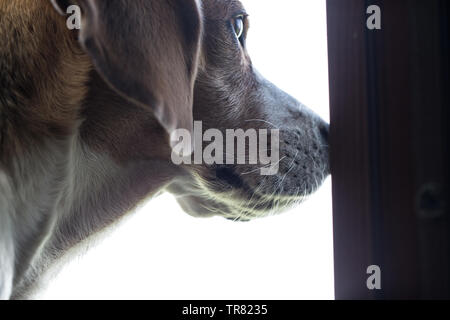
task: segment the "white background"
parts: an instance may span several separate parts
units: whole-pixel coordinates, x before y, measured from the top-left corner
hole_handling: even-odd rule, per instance
[[[329,179],[321,190],[303,205],[283,215],[247,223],[233,223],[220,218],[202,220],[189,217],[181,211],[171,196],[165,195],[152,201],[129,217],[84,256],[73,259],[52,282],[40,298],[51,299],[334,299],[331,199],[331,183]],[[328,91],[325,0],[244,0],[250,17],[251,27],[248,39],[248,47],[255,66],[267,78],[314,110],[328,121]]]

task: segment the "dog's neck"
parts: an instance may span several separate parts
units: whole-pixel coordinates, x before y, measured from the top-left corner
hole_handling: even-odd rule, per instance
[[[67,188],[67,164],[77,128],[79,124],[78,117],[82,101],[87,93],[86,84],[91,66],[90,61],[78,46],[71,33],[64,25],[64,21],[55,13],[49,1],[21,0],[23,1],[0,1],[0,142],[0,192],[6,192],[0,202],[0,224],[7,227],[0,237],[0,250],[7,252],[5,260],[0,262],[0,269],[9,270],[9,274],[0,275],[0,282],[13,276],[16,284],[29,277],[30,267],[36,267],[35,260],[41,253],[49,230],[57,224],[57,212],[61,197],[60,189]]]
[[[19,298],[26,296],[49,264],[80,242],[112,224],[143,200],[162,189],[173,178],[166,173],[178,170],[169,168],[170,147],[161,144],[167,135],[153,116],[122,98],[111,89],[92,68],[91,60],[81,49],[72,32],[67,29],[62,18],[55,13],[49,1],[23,0],[19,1],[0,1],[0,103],[0,193],[0,211],[4,210],[0,216],[0,250],[12,251],[7,262],[0,261],[0,269],[13,269],[15,288],[12,297]],[[154,159],[152,154],[159,154],[161,159]],[[9,277],[0,273],[0,279]],[[9,226],[3,234],[2,227]]]

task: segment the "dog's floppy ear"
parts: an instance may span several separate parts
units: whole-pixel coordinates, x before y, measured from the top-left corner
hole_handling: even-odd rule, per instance
[[[60,6],[67,6],[72,2],[81,5],[82,20],[79,38],[81,43],[94,62],[96,69],[113,88],[139,104],[152,110],[159,121],[169,134],[176,129],[183,128],[192,132],[193,120],[192,108],[193,100],[193,87],[196,75],[202,29],[201,9],[198,0],[81,0],[74,1],[65,0],[51,0],[60,13],[66,11]]]

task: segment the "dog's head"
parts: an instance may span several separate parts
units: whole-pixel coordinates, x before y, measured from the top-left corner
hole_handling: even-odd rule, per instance
[[[166,189],[174,194],[185,211],[195,216],[219,215],[236,220],[246,220],[281,211],[299,202],[318,188],[329,173],[328,160],[328,125],[310,110],[263,78],[254,68],[246,48],[249,25],[248,14],[238,0],[121,0],[113,1],[91,0],[51,0],[63,13],[70,4],[80,4],[83,17],[79,40],[91,57],[98,72],[106,82],[124,97],[151,113],[165,132],[162,143],[172,147],[174,152],[166,154],[166,161],[180,161]]]

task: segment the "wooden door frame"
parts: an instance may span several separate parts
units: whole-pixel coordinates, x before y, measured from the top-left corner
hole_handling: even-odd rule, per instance
[[[450,4],[444,0],[382,0],[376,1],[354,0],[327,0],[330,88],[331,128],[331,163],[333,178],[333,208],[336,299],[373,299],[450,298],[450,223],[447,204],[449,173],[449,66],[448,62],[449,44],[448,20]],[[366,10],[371,5],[378,5],[381,10],[381,30],[369,30],[366,25],[368,16]],[[379,266],[381,271],[381,290],[369,290],[367,286],[367,268],[372,265]]]

